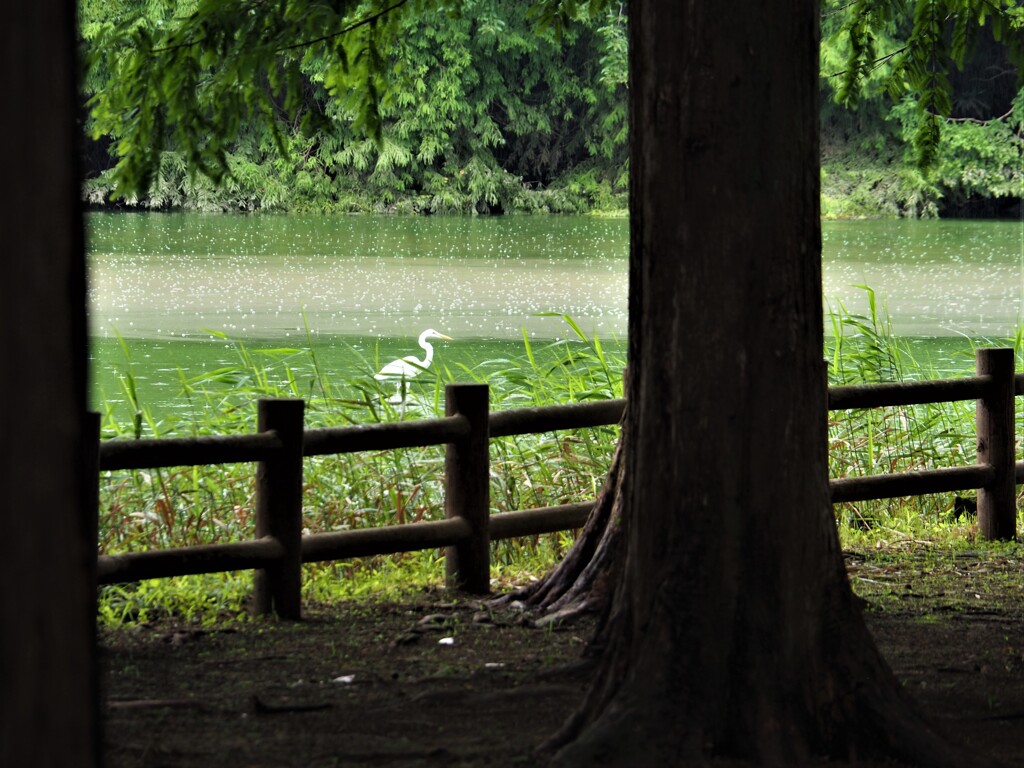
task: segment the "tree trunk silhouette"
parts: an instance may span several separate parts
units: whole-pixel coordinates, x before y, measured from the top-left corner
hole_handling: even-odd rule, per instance
[[[873,644],[847,580],[829,496],[826,453],[827,395],[823,351],[818,124],[818,2],[803,0],[783,5],[741,0],[725,4],[632,0],[629,11],[631,82],[631,227],[628,412],[609,494],[624,526],[623,549],[606,571],[615,581],[596,678],[580,709],[549,744],[557,766],[656,766],[716,764],[735,760],[758,765],[804,765],[825,759],[854,762],[895,759],[926,766],[969,766],[977,759],[945,743],[919,714]],[[567,574],[537,588],[553,594],[571,580]],[[613,520],[594,526],[609,533]]]
[[[6,545],[0,569],[0,766],[100,766],[101,729],[95,643],[96,591],[95,585],[98,421],[87,417],[87,279],[77,157],[81,133],[77,62],[79,54],[74,2],[42,0],[28,4],[4,4],[0,10],[0,57],[6,119],[0,133],[7,152],[2,170],[5,199],[0,215],[4,246],[1,280],[6,374],[0,384],[3,409],[1,433],[5,442],[0,520]],[[44,372],[27,383],[22,372]]]

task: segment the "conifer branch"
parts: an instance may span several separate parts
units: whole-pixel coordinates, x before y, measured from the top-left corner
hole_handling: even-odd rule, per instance
[[[909,46],[905,45],[895,50],[878,58],[872,60],[869,71],[874,71],[888,61],[898,56],[907,51]],[[828,74],[823,76],[827,78],[832,78],[845,75],[851,70],[846,69]]]
[[[398,0],[395,3],[379,11],[349,25],[335,32],[276,49],[275,53],[282,53],[286,51],[303,48],[341,36],[353,31],[363,26],[370,25],[387,14],[396,10],[407,3],[409,0]]]

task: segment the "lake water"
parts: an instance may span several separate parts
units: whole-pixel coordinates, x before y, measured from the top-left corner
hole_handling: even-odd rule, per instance
[[[143,215],[94,215],[89,218],[92,289],[90,297],[93,336],[111,335],[115,331],[127,338],[209,338],[208,328],[240,337],[262,339],[304,336],[306,326],[322,336],[416,337],[423,328],[434,327],[458,338],[519,338],[523,327],[539,338],[561,335],[564,325],[558,318],[537,317],[542,312],[568,313],[590,332],[611,335],[625,333],[627,221],[613,219],[534,217],[328,217]]]
[[[538,313],[568,313],[588,332],[622,336],[626,327],[628,224],[625,220],[582,217],[360,217],[208,216],[189,214],[91,214],[88,219],[91,280],[90,303],[93,335],[141,339],[208,338],[207,328],[244,338],[265,339],[304,335],[306,325],[317,335],[411,337],[430,325],[460,338],[518,338],[524,326],[534,337],[558,337],[565,331],[562,321]],[[827,301],[857,311],[865,308],[864,292],[854,286],[869,285],[884,299],[898,333],[919,336],[1009,334],[1020,319],[1024,292],[1024,225],[1020,222],[868,221],[825,223],[823,235],[824,293]]]
[[[365,367],[417,350],[415,340],[420,331],[430,326],[457,339],[443,346],[447,361],[469,367],[522,348],[523,332],[538,343],[567,337],[568,326],[558,314],[570,315],[584,331],[621,344],[626,332],[628,221],[587,217],[500,217],[232,216],[130,213],[89,215],[90,319],[93,340],[94,402],[118,399],[127,358],[116,337],[125,338],[138,383],[150,389],[149,400],[170,397],[181,379],[232,364],[239,352],[221,334],[260,348],[317,346],[335,370]],[[949,339],[1012,336],[1022,314],[1024,290],[1024,222],[876,221],[825,223],[823,235],[824,293],[828,306],[866,312],[865,284],[875,290],[900,335]]]
[[[826,300],[834,306],[840,301],[849,309],[864,310],[864,292],[854,286],[869,285],[884,302],[896,333],[906,336],[931,337],[975,337],[1012,336],[1022,317],[1022,298],[1024,294],[1024,222],[1004,221],[895,221],[825,222],[823,229],[823,289]]]

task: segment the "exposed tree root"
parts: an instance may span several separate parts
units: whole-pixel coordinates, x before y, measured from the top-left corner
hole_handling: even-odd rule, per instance
[[[594,683],[581,707],[539,750],[555,766],[718,766],[817,766],[824,762],[869,767],[967,768],[998,765],[993,761],[949,742],[923,715],[892,674],[867,631],[851,593],[841,590],[832,593],[830,610],[842,617],[815,659],[807,657],[807,677],[793,685],[757,685],[758,676],[770,668],[765,649],[753,651],[752,671],[737,669],[718,680],[722,698],[716,702],[695,693],[707,671],[688,657],[660,652],[664,638],[650,642],[650,635],[636,635],[614,610],[624,596],[613,596],[612,612],[603,634],[608,646],[602,652]]]
[[[567,555],[555,568],[541,579],[491,601],[493,605],[519,604],[542,615],[534,621],[538,626],[569,621],[583,614],[603,613],[607,610],[614,587],[622,572],[626,521],[622,515],[625,441],[622,436],[614,452],[608,476],[595,502],[586,524]]]

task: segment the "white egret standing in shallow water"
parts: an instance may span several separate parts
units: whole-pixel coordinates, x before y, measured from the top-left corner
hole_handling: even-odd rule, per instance
[[[374,377],[377,381],[386,382],[395,382],[397,387],[396,394],[387,399],[389,403],[405,405],[408,381],[429,368],[433,358],[433,346],[429,343],[428,339],[453,340],[449,337],[433,329],[427,329],[420,334],[418,342],[420,347],[424,349],[426,355],[422,360],[413,355],[394,360],[385,365]]]

